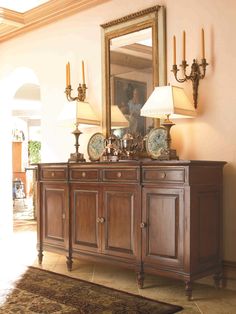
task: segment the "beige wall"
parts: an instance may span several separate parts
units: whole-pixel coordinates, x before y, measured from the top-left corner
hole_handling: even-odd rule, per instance
[[[66,160],[70,152],[74,151],[72,134],[58,125],[57,117],[66,101],[64,93],[65,83],[65,63],[70,60],[72,68],[72,84],[75,89],[82,69],[80,60],[84,59],[86,64],[86,80],[88,84],[88,98],[96,110],[101,113],[102,101],[101,42],[100,24],[153,5],[160,4],[166,6],[167,14],[167,49],[168,79],[170,83],[176,84],[171,72],[172,60],[172,37],[175,33],[177,39],[177,62],[181,63],[181,39],[182,31],[186,30],[187,48],[187,61],[191,64],[193,58],[200,58],[200,30],[204,26],[206,43],[206,58],[209,63],[206,78],[200,82],[199,95],[199,113],[197,118],[190,121],[180,119],[172,129],[173,145],[177,150],[181,159],[193,159],[224,160],[228,162],[224,172],[224,259],[236,261],[236,253],[234,240],[236,236],[236,141],[233,137],[236,133],[235,113],[236,99],[234,74],[236,69],[236,43],[235,39],[236,21],[235,16],[236,4],[235,0],[162,0],[158,1],[150,0],[113,0],[101,5],[16,38],[2,44],[0,48],[0,85],[11,74],[14,69],[23,66],[32,69],[38,78],[40,83],[43,108],[42,134],[43,138],[43,161],[58,161]],[[88,137],[94,132],[94,128],[81,138],[81,150],[86,151],[86,144]],[[182,85],[191,97],[191,83],[186,83]],[[0,106],[6,106],[7,96],[0,99]],[[7,163],[7,157],[1,156],[1,164]],[[5,147],[10,150],[10,145]],[[5,89],[1,91],[6,94]]]

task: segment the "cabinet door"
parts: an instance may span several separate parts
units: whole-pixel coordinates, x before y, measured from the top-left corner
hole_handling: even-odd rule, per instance
[[[43,183],[41,191],[42,194],[41,199],[42,200],[41,207],[41,217],[42,221],[41,225],[42,233],[43,244],[47,244],[59,248],[65,248],[68,237],[68,233],[67,229],[66,224],[68,213],[67,199],[68,195],[67,189],[67,185],[63,183],[52,183],[54,184],[47,183]]]
[[[169,269],[181,269],[183,266],[183,238],[184,220],[183,189],[171,189],[151,188],[145,187],[143,190],[143,197],[142,228],[142,258],[144,262],[150,265],[159,265],[160,267],[169,267]]]
[[[191,192],[191,249],[191,268],[192,272],[201,272],[208,268],[212,268],[221,264],[222,257],[221,254],[221,233],[222,211],[221,212],[222,196],[221,191],[214,186],[208,186],[201,185],[192,187]]]
[[[79,250],[79,251],[100,252],[101,248],[100,241],[101,241],[100,232],[101,226],[99,222],[101,203],[100,189],[99,189],[98,185],[92,185],[72,184],[71,189],[71,201],[72,215],[71,219],[72,229],[72,247],[74,251]]]
[[[103,234],[103,252],[109,255],[132,259],[136,259],[138,255],[138,249],[137,245],[140,232],[140,228],[138,228],[138,222],[140,222],[140,211],[141,205],[138,199],[138,187],[128,185],[130,186],[105,186],[103,190],[103,226],[102,230]]]

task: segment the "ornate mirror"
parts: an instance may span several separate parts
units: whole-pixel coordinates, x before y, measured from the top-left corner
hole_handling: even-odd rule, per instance
[[[102,25],[104,36],[104,55],[103,69],[104,77],[104,96],[103,119],[103,132],[108,136],[111,132],[120,137],[127,133],[145,135],[148,128],[152,122],[140,116],[140,110],[153,90],[154,86],[166,84],[166,72],[165,9],[161,6],[155,6],[107,23]]]

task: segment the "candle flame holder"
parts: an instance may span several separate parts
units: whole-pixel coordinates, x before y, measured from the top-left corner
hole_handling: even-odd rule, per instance
[[[193,88],[193,93],[194,107],[197,108],[198,94],[199,81],[205,77],[206,72],[206,68],[208,64],[205,58],[203,58],[200,65],[195,58],[191,66],[191,71],[189,75],[187,75],[186,70],[188,66],[187,61],[183,60],[181,65],[179,66],[182,68],[183,78],[178,78],[178,72],[179,70],[176,64],[173,64],[172,71],[174,74],[175,78],[177,82],[182,83],[191,79]]]

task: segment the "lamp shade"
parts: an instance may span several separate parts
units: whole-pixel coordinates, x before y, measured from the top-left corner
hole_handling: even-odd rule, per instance
[[[96,114],[91,106],[88,102],[82,102],[79,101],[75,102],[70,102],[65,104],[62,111],[59,116],[58,120],[64,121],[68,123],[75,123],[75,121],[80,124],[93,125],[100,125],[100,122]]]
[[[129,127],[129,123],[128,121],[117,105],[112,105],[111,108],[111,128],[115,129],[118,128],[125,128]]]
[[[188,98],[183,89],[183,88],[175,86],[167,85],[169,86],[164,86],[156,87],[144,105],[141,109],[141,116],[156,118],[162,118],[169,114],[173,118],[177,118],[192,117],[197,115],[196,111],[194,107]]]

